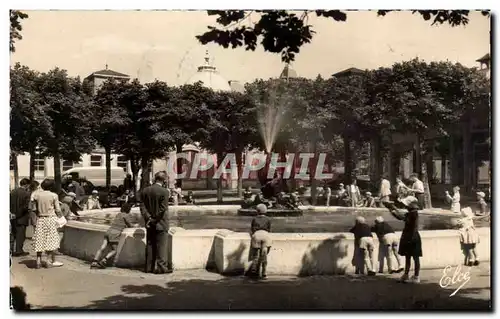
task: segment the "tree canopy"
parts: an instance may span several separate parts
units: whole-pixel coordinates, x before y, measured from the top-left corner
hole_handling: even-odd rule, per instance
[[[197,36],[200,44],[215,43],[226,48],[230,47],[234,48],[241,47],[253,51],[260,45],[266,51],[280,54],[283,61],[287,63],[293,61],[303,45],[310,43],[315,33],[312,25],[308,24],[308,16],[313,15],[339,22],[346,22],[349,12],[338,10],[306,10],[298,11],[276,10],[255,10],[251,11],[239,10],[207,10],[208,15],[217,17],[216,22],[217,26],[208,26],[209,31]],[[426,21],[432,21],[432,25],[447,23],[452,26],[466,25],[469,21],[469,10],[412,10],[413,14],[419,15]],[[394,10],[378,10],[376,14],[383,17]],[[490,16],[490,11],[480,11],[485,16]],[[256,22],[248,23],[248,19]]]

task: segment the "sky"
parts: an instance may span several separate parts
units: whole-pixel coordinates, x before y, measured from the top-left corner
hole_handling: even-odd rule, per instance
[[[11,64],[19,62],[39,71],[47,71],[56,66],[68,70],[69,75],[85,77],[96,71],[104,69],[107,63],[109,68],[146,82],[158,79],[173,85],[183,84],[195,73],[198,66],[202,64],[207,48],[214,65],[227,80],[235,80],[244,83],[260,78],[278,77],[284,66],[280,55],[267,52],[260,48],[253,52],[242,49],[225,49],[214,44],[203,46],[194,37],[207,30],[207,25],[215,25],[215,18],[209,16],[203,11],[27,11],[29,18],[23,21],[22,40],[16,43],[16,52],[11,55]],[[468,26],[462,27],[451,27],[447,25],[431,26],[431,22],[409,12],[393,12],[384,17],[378,17],[374,11],[348,11],[347,22],[337,22],[323,18],[310,17],[309,22],[316,33],[310,43],[303,46],[292,66],[301,77],[314,78],[319,74],[326,77],[350,67],[371,69],[418,57],[426,61],[437,61],[448,60],[472,67],[479,65],[474,61],[490,51],[490,20],[479,13],[471,13]]]

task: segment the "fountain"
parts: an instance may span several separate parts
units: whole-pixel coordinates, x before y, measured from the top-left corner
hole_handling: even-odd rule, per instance
[[[267,175],[261,179],[267,182],[261,187],[261,193],[256,195],[252,205],[244,204],[238,212],[239,215],[250,216],[258,214],[255,207],[262,202],[268,206],[268,216],[302,216],[303,212],[298,208],[298,196],[295,194],[286,194],[287,186],[283,179],[282,174],[279,170],[271,166],[271,162],[272,150],[282,126],[289,103],[290,97],[283,86],[283,81],[275,82],[263,95],[254,98],[259,107],[258,114],[259,129],[264,143],[266,156],[266,164],[262,173]],[[275,174],[271,180],[267,179],[268,170],[272,168]]]

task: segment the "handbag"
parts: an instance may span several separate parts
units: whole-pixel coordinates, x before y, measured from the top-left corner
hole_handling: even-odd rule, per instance
[[[57,224],[58,228],[60,228],[64,227],[67,223],[67,219],[63,216],[57,218]]]

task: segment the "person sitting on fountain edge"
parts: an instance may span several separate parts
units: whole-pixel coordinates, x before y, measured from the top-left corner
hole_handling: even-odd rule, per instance
[[[187,195],[184,198],[185,203],[189,205],[195,205],[195,202],[194,195],[193,191],[188,191]]]
[[[243,203],[242,207],[244,208],[248,208],[252,206],[253,202],[253,195],[250,186],[247,186],[244,191],[243,194]]]
[[[258,215],[252,219],[251,226],[251,247],[252,265],[254,271],[252,275],[255,275],[260,278],[266,278],[267,256],[270,252],[271,244],[270,231],[271,233],[271,222],[270,217],[266,216],[267,208],[265,204],[260,204],[256,207]]]
[[[118,244],[121,234],[125,228],[138,227],[138,224],[133,223],[130,213],[132,207],[130,203],[124,203],[121,207],[120,212],[116,216],[108,230],[105,235],[101,246],[97,252],[92,263],[90,267],[93,268],[98,268],[102,269],[106,268],[108,261],[116,255],[117,249]],[[111,250],[102,260],[100,259],[102,254],[107,247],[111,248]]]

